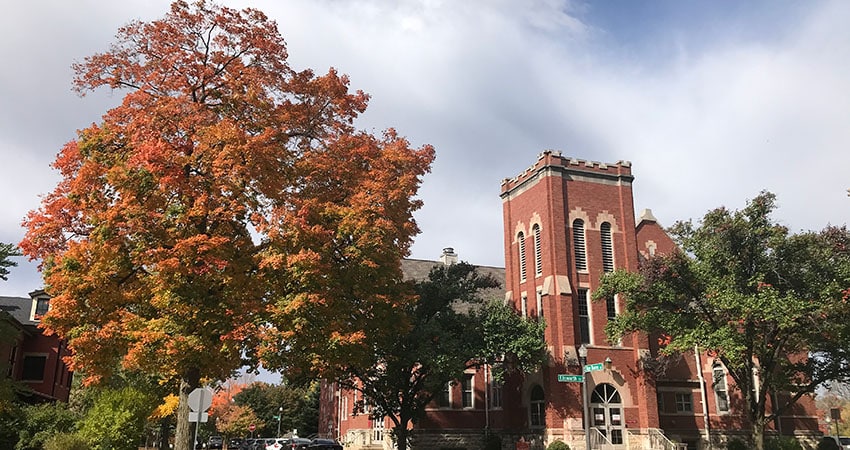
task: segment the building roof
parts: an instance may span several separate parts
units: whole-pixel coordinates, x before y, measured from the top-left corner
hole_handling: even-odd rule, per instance
[[[30,316],[32,305],[32,299],[28,297],[12,297],[0,296],[0,311],[3,311],[9,314],[20,323],[24,325],[36,325],[37,322],[30,320]]]
[[[431,269],[435,266],[445,264],[440,261],[436,261],[416,259],[403,259],[401,265],[405,280],[423,280],[427,279]],[[481,292],[481,297],[488,300],[493,299],[504,300],[505,296],[505,268],[486,266],[475,266],[480,275],[491,275],[499,284],[499,288],[488,289]]]

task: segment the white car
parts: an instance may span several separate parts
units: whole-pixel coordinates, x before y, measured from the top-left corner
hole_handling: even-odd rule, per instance
[[[281,450],[285,448],[286,439],[266,439],[265,446],[265,450]]]

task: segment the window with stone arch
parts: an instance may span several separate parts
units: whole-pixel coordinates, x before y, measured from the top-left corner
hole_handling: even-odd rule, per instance
[[[543,388],[539,385],[534,385],[531,390],[530,395],[530,425],[534,428],[540,428],[545,427],[545,396]]]
[[[614,268],[613,253],[613,245],[611,229],[611,225],[607,222],[603,222],[600,226],[600,230],[602,253],[603,272],[613,272]]]
[[[526,261],[525,236],[523,232],[519,232],[517,238],[518,244],[520,281],[525,283],[526,279]]]
[[[534,243],[534,256],[535,272],[535,276],[542,276],[542,251],[541,236],[541,232],[539,224],[535,224],[532,228],[532,231]]]
[[[713,386],[713,390],[715,394],[715,398],[717,410],[720,413],[728,413],[730,409],[727,384],[726,379],[726,373],[721,363],[715,362],[712,368]]]
[[[581,219],[575,219],[572,224],[574,257],[575,261],[575,267],[577,271],[587,271],[587,263],[585,239],[584,221]]]

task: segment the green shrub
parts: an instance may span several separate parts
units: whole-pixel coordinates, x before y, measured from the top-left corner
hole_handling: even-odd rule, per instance
[[[799,442],[795,438],[786,436],[778,436],[765,440],[765,450],[803,450],[803,448]]]
[[[78,417],[74,412],[70,411],[64,403],[60,402],[21,407],[22,417],[19,423],[18,435],[19,439],[15,447],[16,450],[40,450],[48,439],[56,434],[71,432],[74,428]]]
[[[74,433],[59,433],[61,434],[56,434],[47,439],[44,443],[44,450],[89,450],[88,444],[84,438],[78,434]]]
[[[501,439],[498,435],[492,434],[488,434],[484,440],[484,450],[502,450],[502,445]]]
[[[549,445],[546,450],[570,450],[570,448],[567,444],[562,441],[558,440],[556,440],[549,444]]]
[[[747,443],[742,440],[738,438],[735,438],[730,440],[727,444],[727,450],[750,450],[751,448]]]

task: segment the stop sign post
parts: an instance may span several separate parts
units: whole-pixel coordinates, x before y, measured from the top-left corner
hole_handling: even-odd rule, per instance
[[[189,414],[189,422],[194,422],[198,423],[207,421],[208,417],[207,413],[205,412],[212,404],[213,391],[207,387],[201,387],[193,390],[188,397],[188,404],[191,411]],[[196,425],[195,430],[194,447],[197,448],[197,441],[198,425]]]

